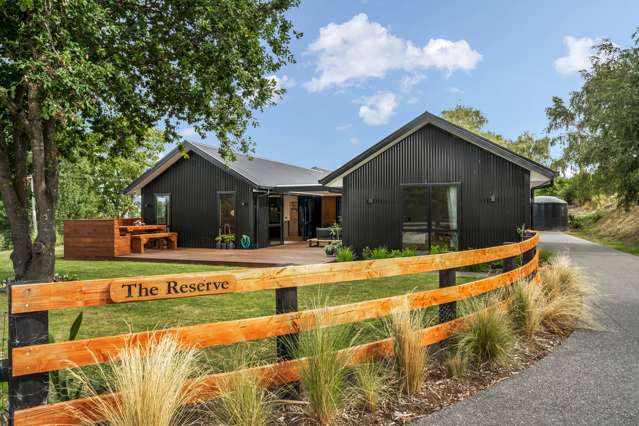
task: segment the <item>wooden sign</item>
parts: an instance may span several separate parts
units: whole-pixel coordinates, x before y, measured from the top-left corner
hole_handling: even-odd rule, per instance
[[[218,294],[233,292],[236,285],[235,277],[231,275],[217,275],[214,280],[195,280],[181,279],[161,281],[135,281],[134,278],[131,282],[121,281],[112,283],[110,287],[110,296],[112,301],[116,303],[136,302],[147,300],[155,300]]]

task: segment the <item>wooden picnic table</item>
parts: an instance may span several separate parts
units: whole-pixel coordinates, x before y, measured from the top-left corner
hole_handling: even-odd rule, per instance
[[[166,232],[166,225],[161,224],[155,225],[145,224],[147,225],[132,225],[120,226],[120,231],[122,232],[134,234],[143,233],[162,232]]]

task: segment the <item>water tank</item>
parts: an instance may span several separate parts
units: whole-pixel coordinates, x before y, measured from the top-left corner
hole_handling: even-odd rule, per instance
[[[564,231],[568,229],[568,206],[567,202],[559,198],[552,196],[535,196],[533,204],[533,229],[540,230],[547,230]]]

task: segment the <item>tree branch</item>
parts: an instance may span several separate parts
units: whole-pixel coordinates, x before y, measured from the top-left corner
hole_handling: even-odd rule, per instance
[[[8,108],[14,119],[14,122],[19,125],[26,131],[29,127],[29,122],[24,112],[19,105],[22,101],[24,94],[24,90],[21,85],[16,91],[16,100],[12,99],[7,95],[0,97],[0,99],[4,105]]]

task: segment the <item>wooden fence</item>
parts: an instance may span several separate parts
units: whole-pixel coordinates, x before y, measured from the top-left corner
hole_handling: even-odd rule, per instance
[[[454,318],[454,302],[505,287],[520,280],[530,278],[538,279],[537,271],[539,256],[536,249],[539,236],[531,232],[524,241],[490,248],[415,257],[218,272],[77,281],[57,283],[28,283],[11,285],[9,296],[9,361],[4,376],[9,382],[9,405],[11,422],[16,425],[78,424],[78,412],[90,413],[96,398],[87,398],[46,405],[49,372],[62,369],[102,363],[118,355],[122,348],[132,343],[144,345],[153,337],[171,335],[184,347],[205,348],[278,337],[277,349],[280,362],[253,368],[263,386],[275,386],[298,381],[301,359],[290,359],[283,337],[324,325],[316,322],[320,310],[297,311],[297,287],[313,285],[334,284],[367,279],[439,271],[440,288],[397,296],[335,306],[321,309],[321,318],[329,325],[352,323],[386,316],[399,309],[419,309],[440,305],[440,324],[421,330],[421,343],[428,345],[446,340],[463,325],[464,318]],[[120,303],[132,303],[163,299],[270,290],[276,291],[276,315],[203,324],[152,331],[52,343],[48,343],[48,311]],[[455,269],[470,265],[503,260],[503,273],[468,283],[455,286]],[[352,362],[392,356],[393,346],[390,338],[346,349],[352,354]],[[218,391],[220,382],[237,371],[204,376],[193,380],[188,386],[198,386],[198,401],[214,398]],[[522,266],[517,267],[516,258],[523,256]],[[119,396],[110,394],[98,398],[113,399]]]

